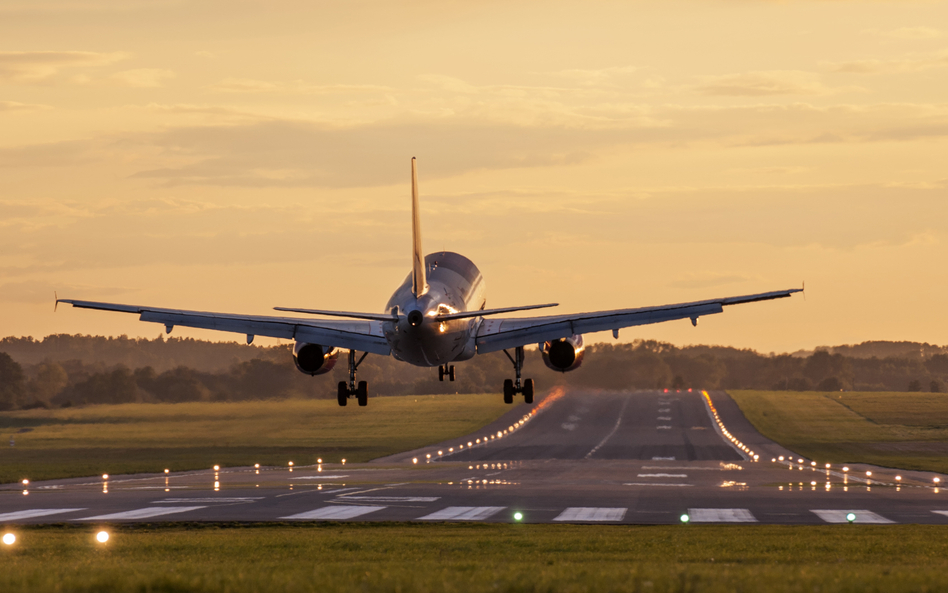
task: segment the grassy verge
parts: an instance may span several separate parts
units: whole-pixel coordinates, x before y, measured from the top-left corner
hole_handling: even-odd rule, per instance
[[[816,460],[839,463],[869,463],[881,466],[933,471],[943,473],[948,472],[948,395],[924,393],[852,392],[841,393],[740,391],[729,391],[749,421],[764,435],[797,453]]]
[[[104,545],[94,543],[92,526],[21,527],[18,544],[1,549],[0,591],[33,591],[192,591],[196,592],[287,591],[492,591],[728,591],[742,590],[793,591],[931,591],[944,589],[948,567],[948,535],[938,526],[658,526],[480,525],[332,524],[233,526],[229,525],[122,526],[112,530],[112,539]]]
[[[105,405],[57,410],[36,410],[0,413],[0,483],[16,482],[26,476],[33,480],[95,475],[105,472],[113,474],[206,468],[213,464],[232,465],[314,463],[319,456],[328,462],[348,461],[361,462],[469,433],[489,423],[510,409],[496,394],[377,397],[365,409],[354,406],[340,407],[332,400],[261,401],[240,403],[205,403]],[[15,440],[15,447],[6,446],[11,435]]]

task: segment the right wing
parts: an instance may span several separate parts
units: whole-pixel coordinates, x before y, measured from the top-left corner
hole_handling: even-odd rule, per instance
[[[57,303],[70,303],[73,307],[140,314],[140,321],[160,323],[165,325],[168,332],[175,326],[189,327],[245,334],[249,343],[255,335],[287,339],[373,353],[388,356],[392,351],[382,331],[382,322],[377,320],[338,321],[330,320],[313,320],[284,317],[241,315],[148,307],[66,299],[57,299]]]
[[[476,341],[477,352],[481,354],[524,345],[565,338],[575,334],[589,333],[688,318],[696,325],[698,317],[723,312],[724,306],[789,297],[793,293],[802,291],[802,289],[791,289],[781,291],[669,305],[542,317],[495,319],[484,319],[478,330]]]

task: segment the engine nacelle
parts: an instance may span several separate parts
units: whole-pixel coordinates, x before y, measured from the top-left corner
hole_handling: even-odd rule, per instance
[[[302,372],[313,376],[327,373],[331,371],[335,365],[338,352],[332,347],[323,346],[316,344],[297,342],[294,347],[293,354],[295,365]]]
[[[546,342],[539,345],[543,361],[547,367],[555,371],[564,372],[575,370],[581,365],[584,353],[584,345],[582,335],[574,335],[570,337]]]

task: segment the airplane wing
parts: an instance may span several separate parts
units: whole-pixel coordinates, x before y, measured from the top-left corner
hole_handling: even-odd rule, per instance
[[[392,351],[382,332],[382,322],[377,320],[314,320],[285,317],[240,315],[147,307],[66,299],[57,299],[57,303],[69,303],[74,307],[140,314],[140,321],[163,323],[169,333],[174,326],[190,327],[246,334],[249,344],[255,335],[287,339],[373,353],[387,356]]]
[[[790,289],[765,293],[662,306],[529,318],[484,319],[479,328],[476,340],[477,352],[481,354],[524,345],[565,338],[572,335],[602,331],[688,318],[696,325],[699,317],[723,312],[725,306],[789,297],[793,293],[802,291],[802,289]]]

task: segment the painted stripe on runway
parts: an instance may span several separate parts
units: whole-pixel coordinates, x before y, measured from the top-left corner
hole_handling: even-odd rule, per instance
[[[402,497],[394,496],[353,496],[343,495],[338,498],[344,500],[356,500],[362,502],[384,502],[388,503],[397,502],[437,502],[441,497],[407,496]]]
[[[735,509],[729,508],[690,508],[688,512],[689,518],[689,522],[698,523],[748,522],[757,522],[757,519],[751,514],[749,510],[740,508]]]
[[[637,482],[635,483],[625,483],[624,486],[644,486],[667,487],[690,487],[694,485],[686,483],[643,483]]]
[[[221,497],[217,498],[213,497],[199,497],[195,498],[168,498],[160,500],[152,501],[151,504],[170,504],[193,503],[231,503],[252,502],[263,499],[265,497]]]
[[[381,510],[385,509],[385,506],[338,505],[333,505],[285,517],[281,517],[281,519],[289,519],[310,520],[314,519],[323,520],[333,520],[350,519]]]
[[[553,520],[558,521],[593,522],[622,521],[627,511],[627,508],[606,508],[584,507],[571,507],[566,509]]]
[[[865,523],[888,524],[895,523],[893,521],[867,510],[810,510],[827,523],[848,523],[847,514],[852,513],[855,515],[854,523]]]
[[[688,478],[687,474],[680,474],[658,473],[647,473],[645,474],[637,474],[637,477],[642,478],[659,478],[657,477],[666,478]]]
[[[0,521],[14,521],[18,520],[52,515],[87,510],[84,508],[63,508],[59,509],[35,509],[11,512],[0,514]]]
[[[464,521],[477,521],[486,519],[501,511],[507,507],[448,507],[434,513],[418,518],[418,520],[422,520],[445,521],[449,520]]]
[[[142,519],[197,510],[207,508],[204,506],[191,506],[189,507],[151,507],[116,513],[81,518],[76,520],[82,521],[103,520]]]
[[[948,511],[944,510],[933,510],[932,513],[939,514],[948,517]]]

